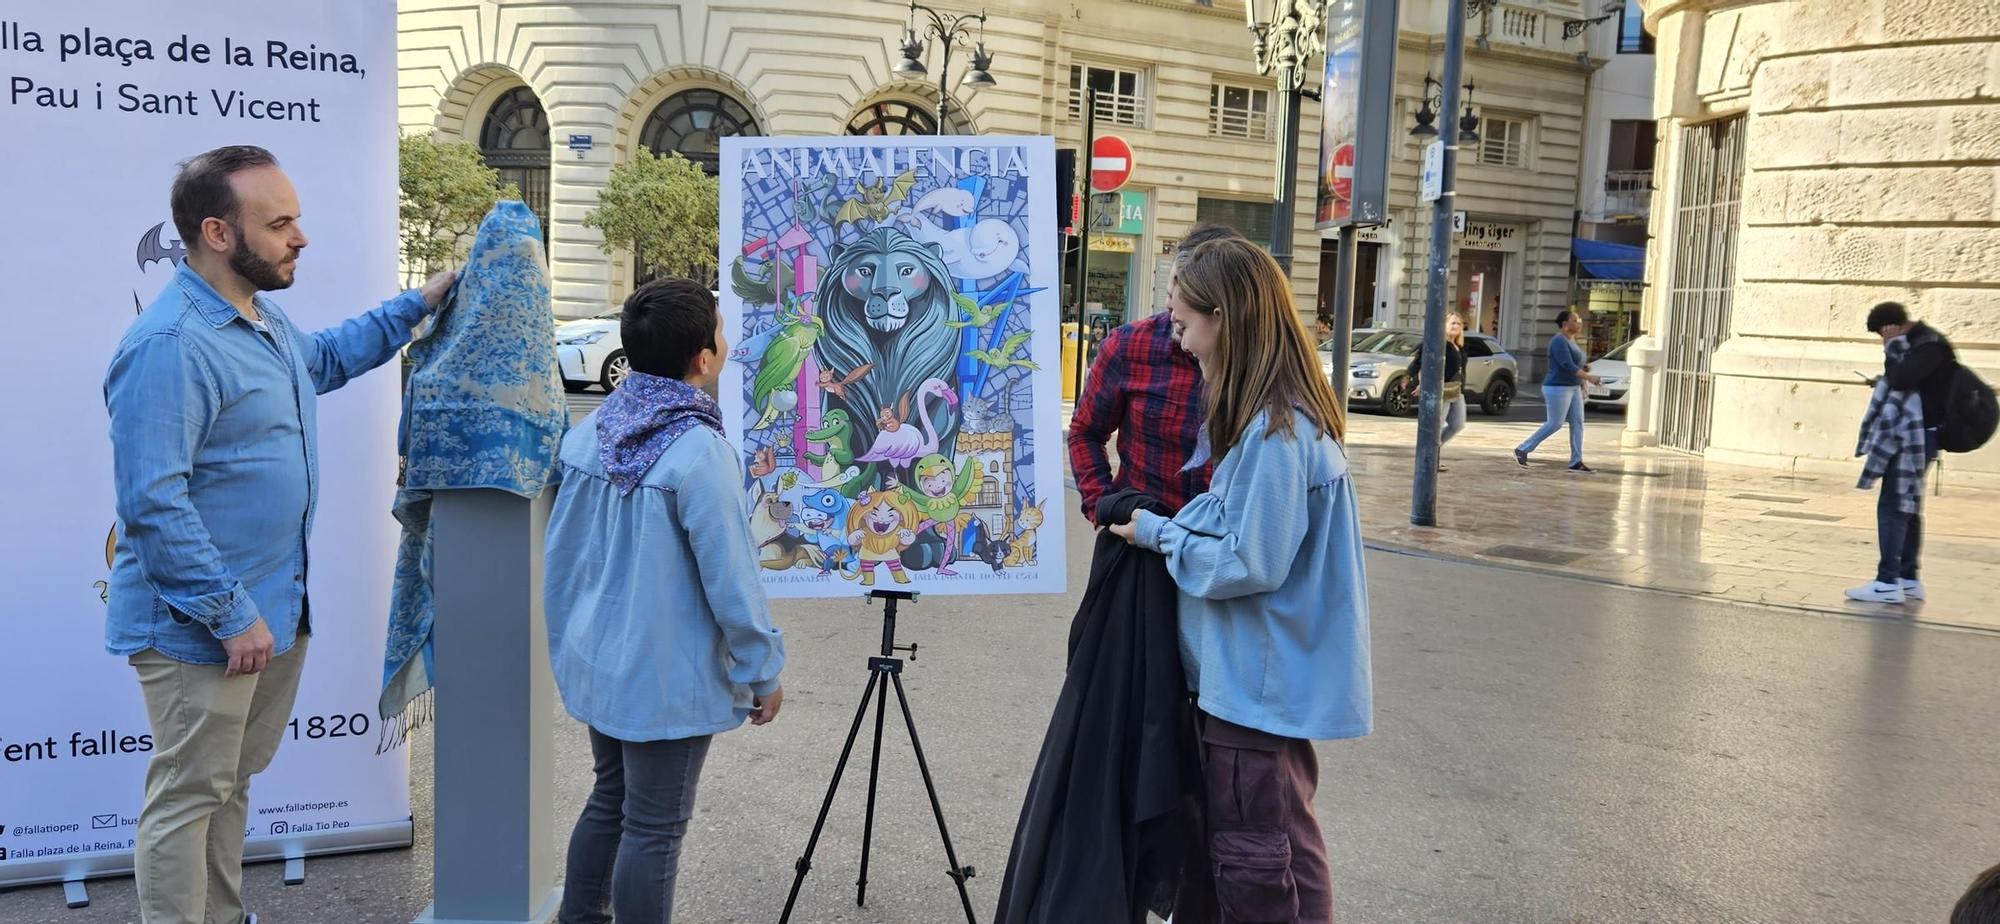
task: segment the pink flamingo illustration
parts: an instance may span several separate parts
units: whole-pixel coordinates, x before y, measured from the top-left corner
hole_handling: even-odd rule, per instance
[[[943,399],[949,407],[958,405],[958,397],[949,384],[940,379],[930,378],[920,384],[916,392],[917,412],[921,433],[907,427],[907,397],[901,414],[890,408],[882,408],[878,417],[879,431],[868,453],[854,457],[857,462],[886,462],[898,469],[907,469],[916,459],[937,452],[940,437],[928,413],[928,398]]]

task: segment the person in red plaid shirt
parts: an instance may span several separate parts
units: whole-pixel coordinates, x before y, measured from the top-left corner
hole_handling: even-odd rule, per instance
[[[1177,343],[1170,314],[1163,312],[1115,329],[1103,342],[1078,401],[1066,442],[1085,517],[1094,523],[1099,499],[1127,487],[1149,494],[1176,511],[1208,488],[1213,471],[1213,461],[1188,469],[1203,427],[1203,384],[1198,364]],[[1214,240],[1243,238],[1234,228],[1205,223],[1194,228],[1180,244],[1176,254],[1177,266],[1198,245]],[[1105,446],[1115,430],[1120,467],[1114,478]]]

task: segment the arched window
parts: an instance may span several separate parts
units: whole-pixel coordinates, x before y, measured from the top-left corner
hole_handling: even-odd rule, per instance
[[[846,133],[851,135],[937,135],[937,123],[935,105],[928,103],[917,103],[899,99],[886,99],[865,106],[856,112],[846,127]],[[954,106],[947,113],[948,134],[964,135],[973,134],[973,128],[960,109]]]
[[[717,90],[703,88],[679,91],[656,106],[643,124],[639,136],[639,142],[657,156],[676,152],[697,165],[711,177],[719,172],[720,138],[730,136],[762,136],[762,130],[747,107],[727,93]],[[634,263],[634,285],[641,285],[657,277],[652,268]],[[713,288],[718,280],[711,278],[705,281]]]
[[[499,97],[487,112],[480,134],[480,146],[485,164],[499,171],[501,182],[517,184],[525,202],[536,215],[544,230],[545,247],[548,239],[551,146],[548,120],[545,112],[530,87],[521,86],[510,90]]]
[[[675,94],[658,105],[643,123],[639,138],[640,143],[657,155],[677,152],[713,176],[718,172],[720,138],[728,136],[760,136],[763,132],[746,106],[725,93],[710,89],[690,89]]]

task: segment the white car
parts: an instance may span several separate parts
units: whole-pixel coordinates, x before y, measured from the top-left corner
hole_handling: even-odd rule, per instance
[[[596,317],[558,323],[555,332],[558,362],[565,389],[579,392],[593,385],[598,385],[607,393],[615,389],[630,372],[630,364],[622,347],[618,310]],[[720,304],[719,293],[714,293]]]
[[[630,365],[621,346],[619,313],[614,312],[597,317],[563,322],[556,327],[555,335],[559,367],[565,388],[570,391],[581,391],[593,384],[601,386],[607,393],[615,389],[630,371]]]
[[[1601,385],[1586,385],[1586,399],[1589,406],[1607,408],[1625,409],[1628,405],[1631,374],[1626,355],[1631,342],[1627,341],[1589,363],[1590,371],[1602,379]]]

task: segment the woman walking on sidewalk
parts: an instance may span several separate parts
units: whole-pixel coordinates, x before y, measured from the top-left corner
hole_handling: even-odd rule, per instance
[[[1570,429],[1571,456],[1568,471],[1574,474],[1595,473],[1583,460],[1585,399],[1582,383],[1599,384],[1602,380],[1588,371],[1587,356],[1573,339],[1582,332],[1582,320],[1575,311],[1564,311],[1558,317],[1559,333],[1551,342],[1548,354],[1549,368],[1542,385],[1547,412],[1546,421],[1529,439],[1514,450],[1515,459],[1521,467],[1527,468],[1529,454],[1567,422]]]
[[[1467,426],[1467,406],[1464,396],[1466,364],[1464,350],[1465,321],[1462,314],[1454,312],[1448,315],[1446,334],[1440,421],[1442,430],[1440,449]],[[1424,355],[1423,348],[1420,344],[1408,368],[1409,376],[1418,377]],[[1449,469],[1440,461],[1436,471],[1444,472]]]
[[[1366,587],[1357,503],[1342,445],[1344,421],[1336,396],[1320,371],[1312,343],[1293,309],[1288,280],[1271,256],[1244,240],[1223,240],[1201,245],[1176,275],[1169,304],[1182,347],[1200,363],[1207,388],[1206,423],[1196,461],[1221,454],[1211,487],[1170,519],[1143,509],[1110,530],[1128,542],[1162,553],[1180,594],[1180,646],[1189,687],[1197,693],[1207,808],[1206,862],[1187,864],[1174,916],[1178,924],[1221,922],[1332,922],[1332,887],[1324,840],[1313,806],[1319,771],[1312,741],[1364,737],[1373,727]]]

